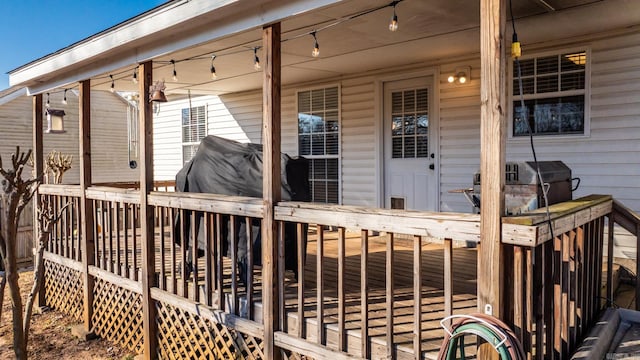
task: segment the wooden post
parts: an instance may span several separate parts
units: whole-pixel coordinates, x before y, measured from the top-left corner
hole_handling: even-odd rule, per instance
[[[43,98],[42,94],[33,95],[33,146],[34,174],[35,177],[39,176],[43,174]],[[33,219],[33,239],[38,239],[39,237],[38,226],[37,226],[39,219],[37,215],[39,204],[39,194],[37,190],[32,199]],[[39,290],[35,305],[38,309],[46,306],[46,301],[44,287],[43,285]],[[37,245],[33,243],[34,247]]]
[[[94,265],[95,259],[94,253],[95,247],[93,232],[94,215],[92,201],[86,197],[86,190],[91,184],[92,179],[91,164],[91,143],[90,139],[91,109],[90,80],[85,80],[80,82],[79,91],[79,138],[80,160],[80,186],[82,191],[80,201],[82,221],[81,227],[82,247],[82,268],[84,280],[84,332],[86,337],[92,330],[93,298],[94,279],[89,273],[89,266]]]
[[[153,189],[153,116],[152,105],[149,101],[149,88],[152,82],[152,62],[148,61],[138,66],[139,90],[139,137],[141,141],[140,152],[140,230],[142,249],[142,279],[144,355],[144,359],[157,359],[157,354],[156,350],[157,336],[156,309],[151,294],[151,288],[157,286],[155,279],[154,214],[153,207],[148,204],[148,195]]]
[[[478,301],[479,311],[501,318],[503,317],[502,259],[501,232],[501,218],[504,213],[504,178],[506,139],[506,124],[505,120],[506,108],[506,71],[507,65],[504,44],[506,9],[505,0],[481,0],[480,22],[481,62],[481,155],[480,163],[482,204],[481,211],[481,240],[478,257]]]
[[[281,122],[281,27],[279,22],[263,28],[263,55],[264,59],[263,82],[263,124],[262,131],[263,153],[263,201],[264,211],[262,223],[263,290],[264,348],[265,359],[281,360],[281,352],[274,346],[274,333],[279,330],[282,325],[275,322],[279,319],[279,288],[283,279],[278,279],[277,274],[278,265],[277,226],[273,215],[274,206],[281,198],[281,162],[280,158]]]

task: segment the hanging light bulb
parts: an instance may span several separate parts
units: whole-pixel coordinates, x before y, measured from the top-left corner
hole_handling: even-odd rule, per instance
[[[64,92],[63,98],[61,102],[63,105],[67,105],[67,90],[69,89],[65,89]]]
[[[214,65],[213,63],[216,56],[214,53],[211,58],[211,68],[210,66],[211,79],[214,80],[217,78],[216,70]]]
[[[173,66],[173,74],[172,78],[174,82],[177,82],[178,80],[177,73],[175,65],[175,61],[172,59],[170,61]]]
[[[138,68],[137,67],[133,70],[132,81],[134,84],[138,84],[137,72]]]
[[[393,32],[397,31],[398,27],[398,18],[396,12],[396,6],[398,2],[399,1],[395,1],[391,4],[393,7],[393,15],[391,20],[389,24],[389,30]]]
[[[50,106],[50,95],[49,93],[45,94],[47,95],[46,103],[45,105],[48,109]]]
[[[320,53],[319,46],[316,35],[316,31],[314,31],[310,34],[313,36],[315,42],[313,51],[312,52],[312,56],[314,57],[318,57]]]
[[[110,90],[113,94],[115,91],[115,84],[114,80],[113,75],[109,75],[109,76],[111,80],[111,85]]]
[[[259,58],[257,54],[258,47],[255,47],[254,50],[254,68],[257,72],[258,71],[262,68],[261,67]]]

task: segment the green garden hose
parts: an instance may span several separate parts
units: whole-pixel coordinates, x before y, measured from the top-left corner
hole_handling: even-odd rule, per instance
[[[456,315],[443,320],[442,325],[446,320],[457,319],[451,326],[450,330],[445,327],[446,334],[438,357],[439,360],[448,360],[457,359],[456,354],[460,353],[461,358],[465,358],[464,339],[465,335],[474,335],[479,337],[493,346],[502,360],[522,360],[526,359],[522,346],[509,327],[501,321],[493,317],[482,314],[474,314],[470,315]]]

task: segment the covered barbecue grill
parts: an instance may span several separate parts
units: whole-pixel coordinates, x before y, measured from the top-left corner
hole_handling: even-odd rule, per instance
[[[505,172],[505,209],[506,215],[515,215],[539,208],[545,205],[543,194],[536,171],[536,163],[529,161],[507,162]],[[572,200],[572,180],[570,168],[560,161],[543,161],[538,162],[542,179],[548,187],[548,196],[549,205],[566,201]],[[481,196],[480,191],[481,175],[478,171],[473,178],[473,188],[465,190],[465,194],[474,207],[474,211],[478,213],[481,202]]]

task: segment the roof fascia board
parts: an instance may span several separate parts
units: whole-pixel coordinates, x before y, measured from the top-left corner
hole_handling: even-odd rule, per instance
[[[28,95],[27,94],[27,89],[23,87],[23,88],[14,89],[14,91],[9,90],[8,92],[0,97],[0,106],[4,105],[20,97]]]
[[[134,22],[87,43],[82,43],[63,52],[27,67],[18,69],[10,74],[10,84],[27,84],[29,94],[39,93],[104,74],[119,68],[153,59],[181,49],[199,45],[205,42],[242,32],[336,3],[343,0],[320,0],[268,1],[260,4],[255,0],[244,1],[247,7],[241,11],[232,19],[224,18],[225,13],[219,10],[219,19],[215,15],[211,20],[213,27],[182,34],[184,36],[176,38],[175,28],[171,37],[172,41],[157,41],[135,47],[126,48],[128,36],[133,36],[146,27],[153,28],[145,30],[144,37],[167,31],[168,25],[178,26],[206,12],[214,12],[221,9],[220,2],[209,10],[204,6],[212,2],[207,0],[192,0],[185,3],[181,3],[183,7],[176,7],[158,14],[153,13],[139,21]],[[80,69],[73,67],[82,61],[94,57],[108,58],[108,60],[91,62]],[[57,72],[52,79],[45,81],[38,81],[38,77]],[[223,4],[228,5],[239,2],[239,0],[226,0]],[[114,58],[108,54],[119,52]],[[136,40],[144,40],[142,36],[137,36]],[[180,21],[173,18],[180,16]]]

